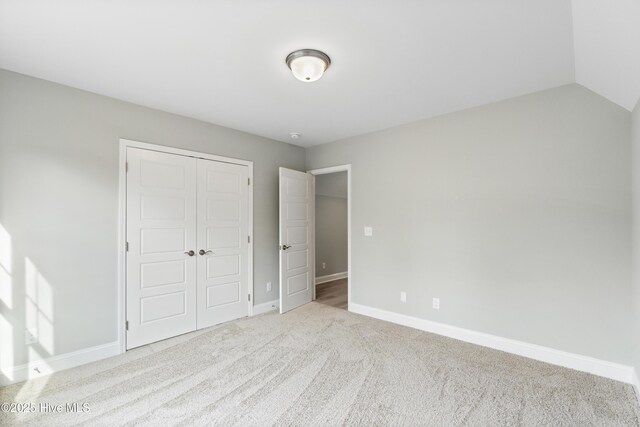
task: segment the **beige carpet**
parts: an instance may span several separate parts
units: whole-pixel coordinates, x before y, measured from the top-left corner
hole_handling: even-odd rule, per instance
[[[285,315],[269,314],[230,323],[141,348],[116,357],[56,374],[52,376],[0,389],[0,402],[89,403],[90,413],[33,414],[0,420],[0,425],[224,425],[257,426],[280,425],[349,425],[512,426],[639,426],[639,412],[632,386],[372,319],[314,302]]]

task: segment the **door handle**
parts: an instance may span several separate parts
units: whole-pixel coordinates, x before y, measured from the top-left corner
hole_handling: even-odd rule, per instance
[[[183,253],[186,254],[190,256],[190,257],[195,255],[195,252],[192,250],[190,250]]]
[[[293,246],[285,244],[282,246],[282,250],[286,250],[292,247]]]
[[[210,253],[214,254],[213,251],[209,250],[206,250],[202,249],[199,251],[199,255],[204,256],[206,254]]]

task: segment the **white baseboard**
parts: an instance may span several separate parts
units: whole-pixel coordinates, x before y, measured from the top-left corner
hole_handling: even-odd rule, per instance
[[[276,310],[279,308],[279,300],[273,300],[268,302],[259,304],[254,306],[253,309],[253,316],[258,315],[269,312],[269,311]]]
[[[640,404],[640,380],[638,376],[638,371],[635,369],[633,369],[633,380],[632,384],[633,384],[638,401]]]
[[[330,274],[332,275],[319,276],[315,278],[315,284],[317,285],[319,284],[328,282],[345,278],[349,277],[348,276],[348,272],[338,272],[340,273]]]
[[[108,344],[100,345],[81,350],[47,358],[12,367],[2,368],[0,372],[0,387],[36,378],[110,357],[117,355],[122,353],[120,343],[117,341]],[[257,315],[278,309],[279,305],[279,300],[275,300],[260,304],[253,307],[253,315]]]
[[[3,374],[0,378],[0,386],[4,386],[47,375],[67,369],[121,354],[120,345],[118,341],[110,343],[96,346],[35,361],[9,368],[6,372],[3,368]]]
[[[462,328],[405,315],[358,304],[350,303],[349,311],[359,314],[402,325],[494,349],[522,356],[540,361],[581,371],[631,384],[638,384],[633,367],[537,345]]]

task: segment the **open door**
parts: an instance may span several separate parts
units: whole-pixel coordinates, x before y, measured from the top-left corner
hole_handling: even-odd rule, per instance
[[[315,194],[314,175],[284,168],[279,168],[280,189],[279,193],[280,201],[279,207],[280,235],[280,283],[279,288],[281,314],[312,301],[315,272],[314,273],[315,207]]]

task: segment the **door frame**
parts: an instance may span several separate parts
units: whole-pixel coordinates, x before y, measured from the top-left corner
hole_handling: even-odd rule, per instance
[[[348,301],[347,310],[351,312],[352,285],[353,287],[352,272],[352,189],[352,179],[351,164],[346,164],[310,170],[306,172],[315,176],[340,172],[347,172],[347,186],[348,216],[347,220],[348,248],[348,270],[347,274],[348,286]],[[316,274],[315,251],[315,241],[314,244],[314,257],[312,261],[313,279],[314,286],[313,287],[312,300],[316,300],[316,286],[315,282]]]
[[[248,199],[248,232],[249,236],[248,249],[248,291],[249,295],[248,308],[248,316],[253,316],[254,290],[253,259],[254,238],[253,233],[253,190],[254,186],[253,169],[253,161],[238,159],[167,146],[119,138],[119,164],[118,244],[117,254],[118,264],[118,279],[117,296],[118,300],[117,321],[117,337],[121,354],[126,352],[126,253],[126,167],[126,154],[127,148],[135,148],[215,161],[240,165],[248,167],[249,186]]]

